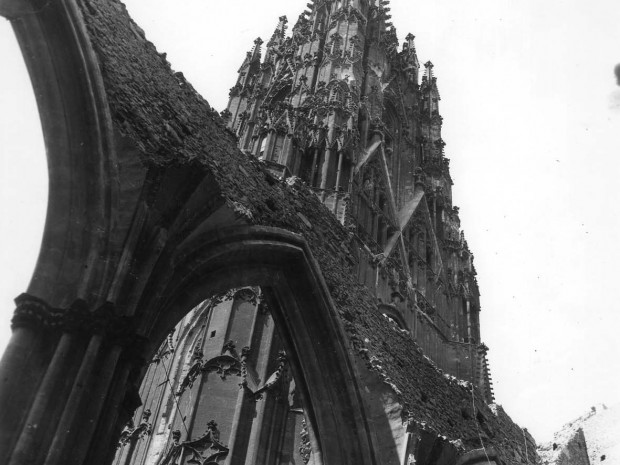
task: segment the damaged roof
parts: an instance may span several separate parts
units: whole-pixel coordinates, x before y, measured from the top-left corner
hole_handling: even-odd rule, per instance
[[[212,173],[230,207],[249,224],[282,228],[304,237],[320,267],[347,335],[350,353],[359,358],[393,390],[403,406],[403,419],[446,438],[466,450],[493,446],[504,463],[536,462],[536,446],[531,436],[513,423],[500,407],[490,408],[470,385],[444,374],[426,357],[410,336],[397,330],[377,310],[377,300],[371,291],[355,280],[355,266],[358,245],[353,237],[299,180],[279,181],[274,179],[256,158],[249,157],[238,150],[235,136],[228,131],[220,117],[181,74],[173,71],[166,59],[145,37],[144,33],[130,18],[123,4],[116,0],[82,0],[80,4],[92,45],[97,55],[114,124],[118,132],[136,145],[143,165],[163,167],[190,163]]]

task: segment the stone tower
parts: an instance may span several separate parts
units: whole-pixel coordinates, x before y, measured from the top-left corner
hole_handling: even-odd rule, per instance
[[[420,68],[412,34],[399,47],[386,0],[315,1],[289,32],[283,16],[267,44],[258,39],[244,60],[223,119],[149,41],[119,0],[0,1],[0,15],[10,19],[24,55],[38,102],[50,171],[50,196],[42,249],[29,287],[16,300],[11,339],[0,365],[0,462],[10,464],[143,465],[218,464],[495,465],[532,464],[538,461],[534,439],[494,404],[485,347],[480,341],[479,294],[471,255],[451,195],[452,182],[441,136],[440,96],[431,62]]]
[[[478,288],[470,252],[460,227],[458,208],[452,206],[450,171],[441,134],[440,96],[431,61],[425,63],[421,72],[412,34],[408,34],[400,49],[387,1],[344,0],[311,2],[288,34],[286,16],[281,16],[268,43],[258,37],[244,58],[226,110],[221,114],[238,139],[239,148],[251,158],[258,158],[276,179],[302,180],[336,218],[348,230],[358,282],[371,289],[377,299],[376,309],[396,330],[411,337],[441,370],[478,386],[488,404],[494,401],[484,343],[480,343]],[[306,411],[293,378],[287,373],[285,353],[260,289],[245,288],[209,299],[192,311],[161,346],[140,391],[146,412],[157,420],[152,426],[142,413],[124,430],[115,464],[136,463],[165,465],[192,454],[189,440],[203,457],[228,459],[232,455],[260,463],[314,462],[304,417]],[[149,426],[149,439],[138,441],[144,435],[145,424]],[[178,437],[171,442],[170,431],[177,431]]]
[[[438,366],[457,377],[476,382],[490,402],[493,397],[484,347],[481,343],[479,319],[480,303],[473,258],[460,227],[458,207],[453,206],[451,191],[452,181],[441,135],[442,119],[439,110],[440,96],[432,62],[420,66],[412,34],[408,34],[400,47],[390,14],[389,1],[381,0],[312,1],[287,35],[287,18],[282,16],[265,47],[259,37],[241,64],[236,85],[231,88],[228,108],[222,113],[239,139],[239,147],[248,154],[259,158],[274,175],[282,177],[296,176],[302,179],[350,232],[359,249],[356,259],[359,280],[375,291],[381,311],[412,336]]]

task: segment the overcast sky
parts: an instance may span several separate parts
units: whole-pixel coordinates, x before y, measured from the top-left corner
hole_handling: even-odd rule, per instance
[[[414,33],[420,62],[433,61],[442,99],[439,107],[444,119],[443,135],[454,181],[454,204],[461,208],[462,225],[474,255],[482,297],[482,337],[488,346],[497,400],[520,425],[528,428],[539,442],[549,440],[556,429],[597,403],[620,403],[620,309],[618,303],[620,248],[619,184],[620,180],[620,88],[614,83],[613,68],[620,60],[620,7],[616,0],[509,0],[391,0],[392,15],[401,43],[408,32]],[[7,341],[14,297],[26,290],[37,256],[44,219],[47,187],[45,157],[36,107],[26,71],[8,22],[0,19],[0,58],[4,70],[0,77],[0,261],[2,265],[0,285],[0,351]],[[216,110],[224,109],[239,66],[257,35],[268,41],[280,15],[287,14],[291,27],[307,0],[229,0],[221,3],[214,0],[127,0],[129,11],[176,70],[181,71]]]

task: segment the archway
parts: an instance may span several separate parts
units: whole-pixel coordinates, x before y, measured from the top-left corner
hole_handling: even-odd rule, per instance
[[[26,463],[106,464],[111,460],[120,431],[140,401],[136,388],[144,374],[143,361],[150,359],[163,337],[192,306],[223,289],[261,285],[268,298],[315,437],[313,449],[317,463],[374,463],[366,421],[343,331],[320,271],[303,238],[281,229],[245,226],[229,210],[207,168],[183,159],[171,164],[144,163],[136,149],[113,125],[99,61],[91,43],[81,8],[93,8],[94,3],[66,0],[57,2],[2,2],[0,13],[11,20],[24,54],[38,100],[50,169],[50,198],[42,252],[28,294],[21,295],[13,322],[14,333],[1,365],[1,460],[14,465]],[[223,144],[219,149],[232,152],[235,146]]]
[[[151,282],[146,286],[143,299],[136,313],[143,316],[143,333],[152,341],[162,340],[187,311],[214,294],[245,286],[261,286],[279,332],[296,385],[304,404],[309,425],[314,434],[313,449],[316,463],[370,463],[372,455],[367,426],[353,368],[349,359],[340,321],[334,312],[330,297],[317,265],[303,239],[289,232],[272,228],[241,226],[208,231],[193,237],[179,247],[168,263],[162,263],[161,270],[175,270],[169,273],[154,273]],[[157,348],[152,344],[147,353],[153,353]]]

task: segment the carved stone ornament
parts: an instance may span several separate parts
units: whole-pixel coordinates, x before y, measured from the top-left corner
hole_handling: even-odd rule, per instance
[[[133,420],[130,420],[123,430],[118,443],[117,448],[122,447],[129,443],[134,442],[146,436],[152,435],[152,425],[149,421],[152,412],[148,409],[143,412],[141,421],[139,425],[135,427]]]
[[[269,376],[265,382],[259,385],[254,384],[251,379],[247,376],[247,372],[244,368],[244,381],[240,385],[248,391],[256,402],[263,398],[265,392],[273,389],[277,386],[282,384],[282,380],[286,374],[287,370],[286,366],[287,364],[287,359],[286,354],[282,349],[278,354],[278,368]],[[245,360],[244,362],[244,366],[245,368]]]
[[[177,396],[181,396],[186,389],[191,389],[195,381],[200,375],[202,371],[202,360],[196,360],[186,375],[183,379],[176,393]]]
[[[93,334],[104,334],[109,341],[122,346],[129,346],[144,342],[144,338],[136,334],[133,318],[116,314],[113,304],[107,303],[92,311],[85,301],[78,299],[67,309],[53,308],[41,299],[24,293],[15,299],[17,306],[12,319],[12,328],[25,327],[39,329],[51,333],[74,332],[84,335]]]
[[[302,458],[304,464],[308,464],[310,459],[312,450],[311,447],[310,436],[305,419],[302,419],[302,427],[300,433],[300,442],[299,451]]]
[[[259,301],[259,296],[255,290],[251,288],[242,288],[235,292],[234,297],[238,299],[243,300],[252,304],[258,305]]]
[[[236,352],[236,347],[233,341],[227,341],[224,345],[222,349],[221,355],[212,358],[205,362],[201,359],[202,354],[195,358],[195,362],[182,380],[176,393],[177,396],[181,396],[187,389],[192,387],[197,378],[206,372],[215,372],[224,380],[231,375],[235,375],[243,377],[246,372],[245,365],[245,361],[250,350],[250,347],[243,347],[241,356]]]
[[[220,442],[220,434],[215,421],[211,420],[207,426],[207,431],[200,437],[194,440],[180,442],[181,433],[177,430],[173,431],[173,442],[168,450],[157,463],[157,465],[175,465],[181,463],[204,465],[215,465],[221,462],[230,452],[229,448]]]

